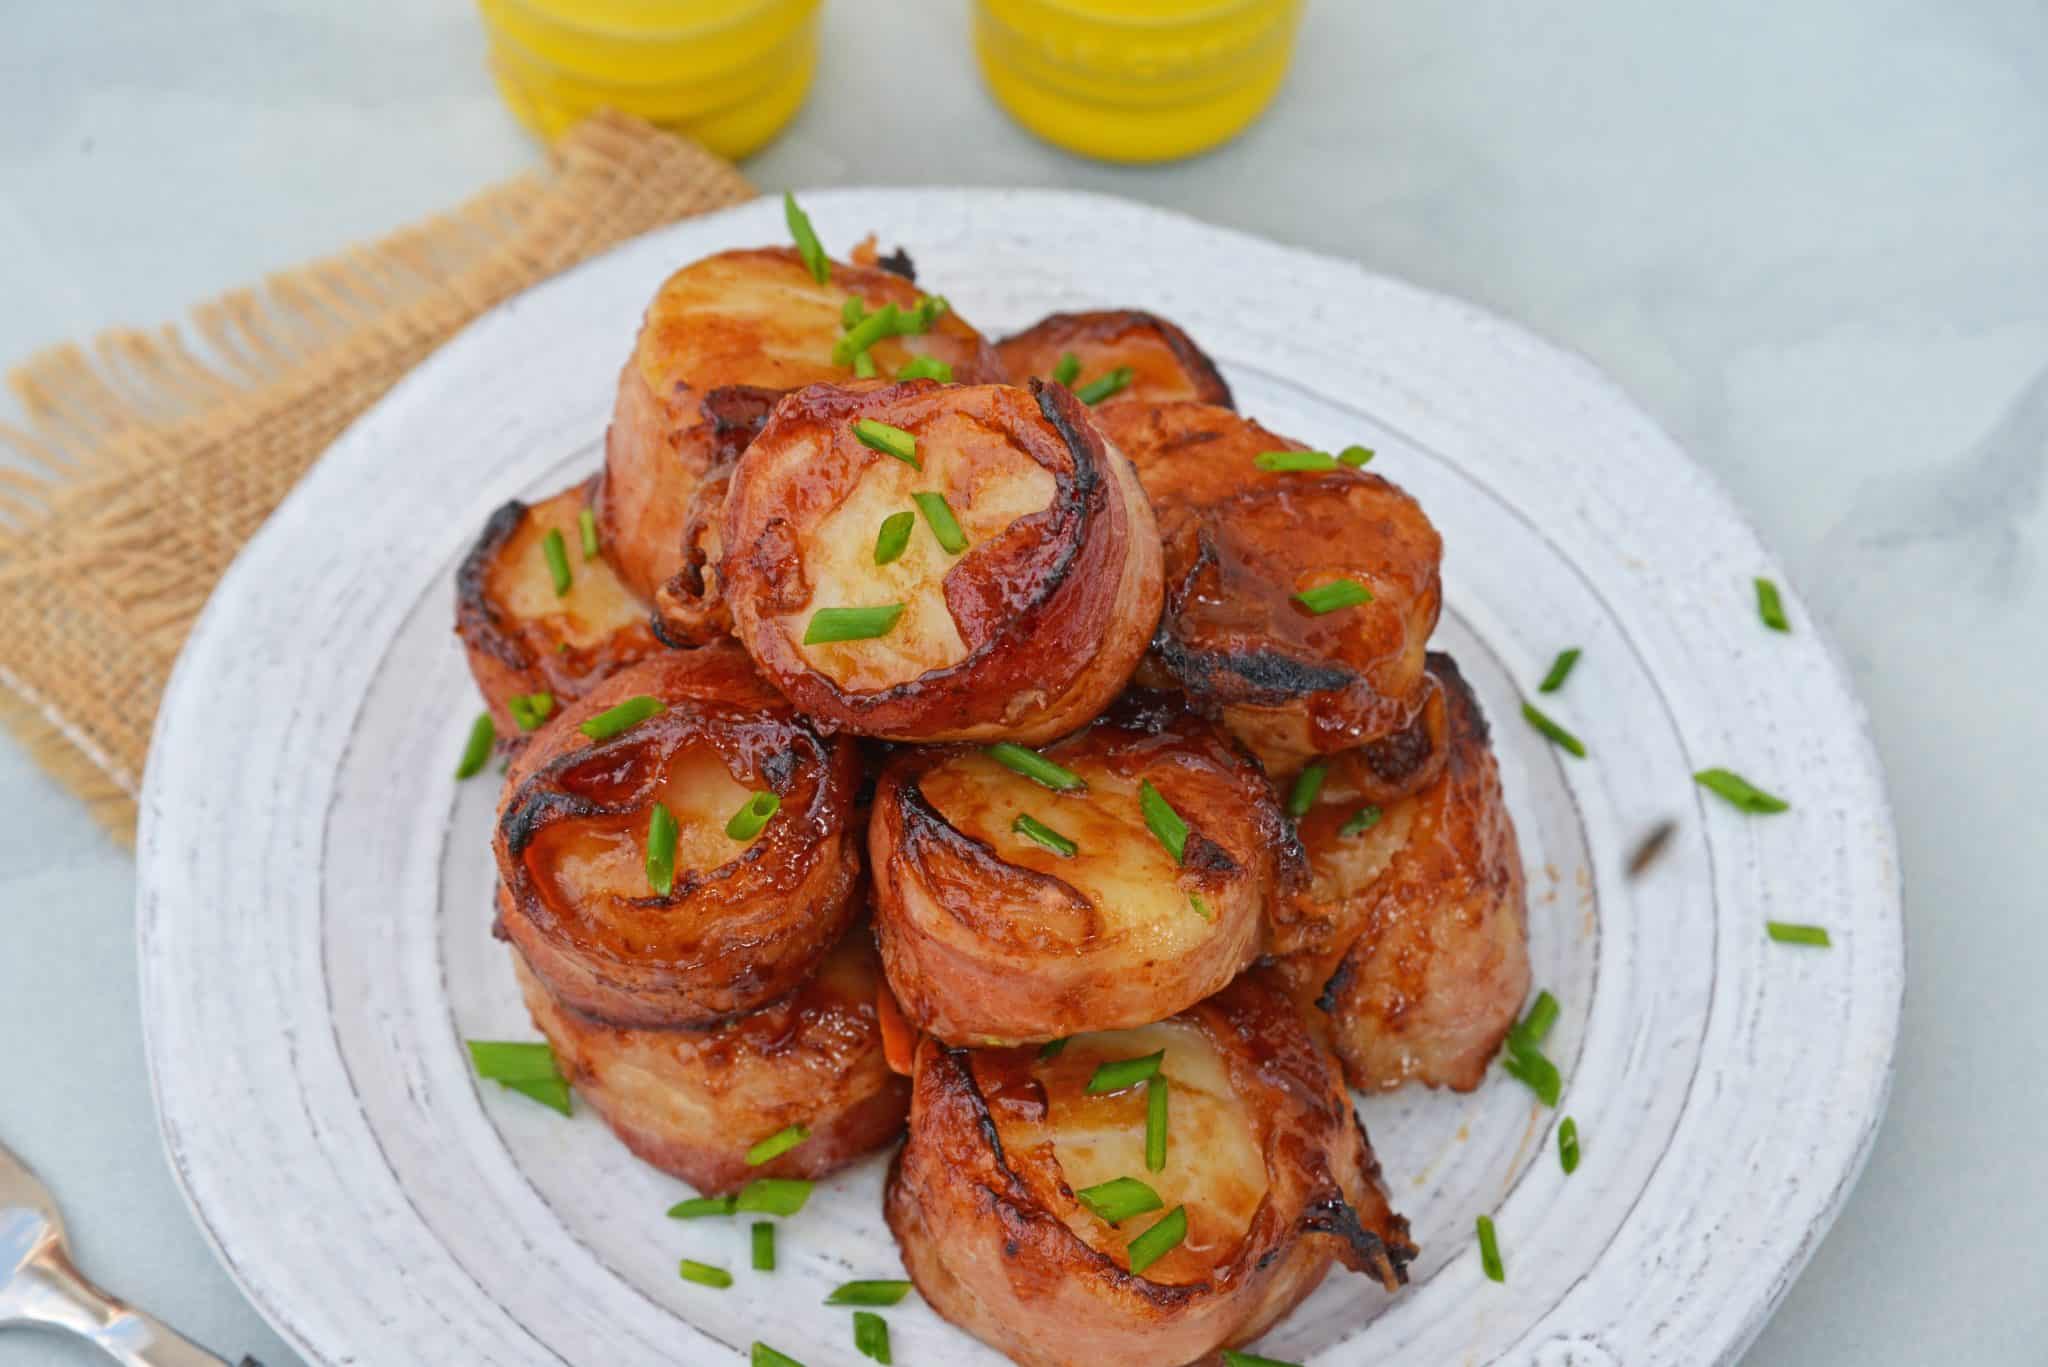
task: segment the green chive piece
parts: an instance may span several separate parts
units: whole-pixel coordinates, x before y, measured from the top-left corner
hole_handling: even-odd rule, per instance
[[[1547,1107],[1555,1107],[1561,1095],[1561,1077],[1554,1063],[1535,1047],[1517,1047],[1511,1036],[1509,1045],[1502,1063],[1503,1071],[1527,1085]]]
[[[587,507],[579,510],[578,521],[582,558],[586,561],[595,560],[600,553],[600,545],[594,512]]]
[[[1548,739],[1575,757],[1584,758],[1587,752],[1583,742],[1529,702],[1523,702],[1522,714],[1529,724]]]
[[[1333,580],[1293,595],[1294,599],[1311,613],[1318,616],[1349,607],[1361,605],[1374,601],[1374,596],[1366,586],[1349,578]]]
[[[1743,811],[1754,814],[1772,814],[1789,810],[1790,803],[1756,787],[1740,776],[1724,768],[1710,768],[1694,774],[1696,782],[1712,791]]]
[[[1168,1135],[1169,1085],[1167,1076],[1161,1074],[1148,1079],[1147,1084],[1146,1165],[1149,1172],[1163,1172],[1166,1164]]]
[[[900,428],[872,419],[859,419],[853,425],[854,433],[861,443],[876,451],[889,455],[921,470],[922,466],[917,454],[915,436]]]
[[[1184,820],[1149,781],[1141,782],[1140,799],[1141,810],[1148,827],[1177,864],[1184,862],[1185,850],[1189,829]]]
[[[562,1079],[551,1046],[546,1043],[467,1040],[466,1044],[478,1077],[501,1083]]]
[[[1498,1246],[1494,1222],[1489,1216],[1481,1215],[1477,1217],[1477,1232],[1484,1273],[1490,1280],[1504,1284],[1505,1280],[1504,1266]]]
[[[845,332],[835,345],[832,354],[832,360],[835,365],[850,365],[878,341],[913,329],[905,327],[905,318],[896,304],[888,303],[879,309],[868,313],[854,326]]]
[[[479,714],[473,723],[454,774],[457,780],[470,778],[483,769],[488,760],[496,738],[495,727],[488,711]]]
[[[824,1303],[830,1305],[843,1305],[877,1307],[892,1307],[903,1301],[913,1287],[910,1280],[857,1280],[840,1285],[829,1294]]]
[[[573,1115],[570,1086],[565,1079],[509,1082],[502,1085],[566,1116]]]
[[[759,1178],[751,1181],[736,1194],[734,1209],[739,1212],[786,1216],[793,1215],[802,1209],[811,1194],[813,1182],[802,1179]]]
[[[1546,989],[1539,992],[1526,1015],[1511,1030],[1511,1039],[1528,1048],[1541,1048],[1560,1013],[1559,1005],[1553,995]]]
[[[679,1265],[679,1272],[682,1279],[696,1284],[719,1289],[729,1288],[733,1282],[732,1274],[725,1269],[684,1258]]]
[[[1382,815],[1381,809],[1375,805],[1369,805],[1361,810],[1343,824],[1338,831],[1340,838],[1349,838],[1369,829],[1378,823]]]
[[[1134,380],[1134,371],[1128,366],[1120,366],[1073,391],[1076,397],[1090,406],[1100,403],[1127,388]]]
[[[1082,790],[1086,785],[1079,776],[1051,761],[1036,751],[1010,742],[999,742],[988,747],[987,754],[1000,764],[1055,791],[1070,792]]]
[[[796,1147],[808,1139],[810,1133],[807,1127],[801,1124],[791,1124],[752,1145],[746,1152],[745,1159],[748,1166],[760,1166]]]
[[[1202,895],[1191,893],[1189,899],[1191,908],[1204,920],[1213,922],[1215,918],[1213,910]]]
[[[858,295],[849,295],[842,305],[841,321],[843,330],[850,330],[858,325],[865,316],[867,311],[864,299]]]
[[[1134,1275],[1138,1275],[1185,1240],[1188,1222],[1184,1206],[1177,1206],[1168,1214],[1130,1242],[1126,1249],[1129,1259],[1129,1270]]]
[[[1288,1362],[1225,1348],[1222,1352],[1224,1367],[1302,1367],[1297,1363]]]
[[[911,495],[942,548],[952,555],[961,554],[967,547],[967,539],[944,496],[934,492],[916,492]]]
[[[670,1207],[666,1213],[670,1219],[690,1219],[731,1215],[735,1212],[737,1197],[733,1193],[722,1196],[689,1198]]]
[[[585,736],[595,741],[609,739],[665,711],[665,705],[658,699],[648,695],[639,695],[628,699],[582,722],[578,728]]]
[[[1072,858],[1077,852],[1078,846],[1070,839],[1026,814],[1019,814],[1012,825],[1013,833],[1020,835],[1052,851],[1063,858]]]
[[[1300,773],[1292,787],[1286,805],[1287,814],[1298,822],[1313,808],[1323,786],[1327,772],[1327,765],[1321,762],[1311,764]]]
[[[1580,1143],[1575,1119],[1568,1116],[1561,1121],[1558,1133],[1559,1156],[1563,1171],[1568,1175],[1574,1173],[1580,1161]]]
[[[914,315],[916,333],[928,333],[940,317],[950,311],[950,304],[944,296],[921,294],[918,299]]]
[[[1582,652],[1579,648],[1569,648],[1559,653],[1539,686],[1539,693],[1555,693],[1566,681]]]
[[[1163,1049],[1149,1055],[1105,1062],[1097,1067],[1086,1088],[1087,1095],[1098,1095],[1118,1091],[1158,1076],[1165,1053]]]
[[[1763,623],[1772,630],[1789,633],[1791,629],[1781,599],[1780,592],[1774,581],[1767,578],[1759,577],[1754,580],[1759,615]]]
[[[1827,929],[1819,926],[1769,921],[1766,923],[1768,936],[1775,942],[1805,945],[1826,948],[1832,945]]]
[[[751,1343],[749,1367],[805,1367],[801,1362],[778,1351],[759,1341]]]
[[[807,625],[803,643],[807,645],[878,638],[887,634],[905,610],[903,603],[873,606],[819,609]]]
[[[951,364],[930,356],[919,354],[897,370],[895,378],[899,380],[931,379],[946,383],[952,383],[955,374]]]
[[[1255,467],[1261,471],[1276,472],[1300,472],[1329,471],[1338,468],[1338,458],[1328,452],[1318,451],[1276,450],[1258,453],[1254,458]]]
[[[854,356],[852,367],[857,378],[876,378],[878,370],[870,352],[862,351]]]
[[[776,1247],[775,1226],[771,1223],[763,1221],[753,1223],[750,1230],[751,1246],[751,1264],[754,1271],[771,1272],[776,1269]]]
[[[1068,351],[1061,354],[1050,377],[1057,383],[1071,388],[1080,373],[1081,365],[1079,358],[1074,352]]]
[[[901,511],[890,515],[884,519],[878,531],[873,560],[877,566],[890,563],[899,558],[907,547],[908,541],[915,524],[916,514],[910,511]]]
[[[1164,1208],[1164,1201],[1153,1188],[1141,1180],[1130,1177],[1121,1177],[1074,1192],[1076,1199],[1093,1214],[1112,1226],[1135,1216]]]
[[[657,802],[651,810],[646,845],[645,868],[650,887],[664,898],[672,894],[674,885],[676,852],[679,831],[675,819],[665,804]]]
[[[1057,1058],[1065,1049],[1069,1042],[1069,1038],[1063,1037],[1049,1041],[1041,1046],[1037,1056],[1040,1061],[1050,1061]]]
[[[855,1311],[853,1315],[854,1339],[857,1351],[870,1359],[887,1367],[893,1363],[886,1320],[870,1311]]]
[[[1346,447],[1338,453],[1337,458],[1340,464],[1353,468],[1359,468],[1371,462],[1376,454],[1374,450],[1361,445],[1354,444]]]
[[[798,205],[792,193],[786,191],[784,197],[785,220],[802,259],[815,281],[821,285],[828,283],[830,270],[828,259],[808,216]]]
[[[780,797],[772,792],[755,792],[728,822],[726,833],[730,839],[743,841],[751,840],[758,835],[779,809]]]
[[[550,529],[544,536],[542,542],[543,554],[552,579],[555,592],[558,597],[566,595],[570,590],[573,582],[564,537],[559,529]]]

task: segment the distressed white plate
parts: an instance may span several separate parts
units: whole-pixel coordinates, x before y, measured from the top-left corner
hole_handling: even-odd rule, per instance
[[[1895,842],[1862,710],[1795,593],[1790,637],[1758,624],[1749,579],[1781,572],[1712,481],[1588,364],[1478,310],[1342,264],[1120,201],[1052,192],[815,192],[806,201],[825,241],[843,249],[870,229],[911,247],[924,280],[992,336],[1056,309],[1129,303],[1177,318],[1218,358],[1247,414],[1321,447],[1362,441],[1431,514],[1447,542],[1443,644],[1458,657],[1490,715],[1528,869],[1534,975],[1564,1003],[1551,1048],[1567,1079],[1556,1113],[1498,1073],[1475,1093],[1361,1098],[1361,1114],[1424,1251],[1399,1297],[1338,1275],[1260,1345],[1280,1359],[1335,1363],[1705,1364],[1739,1354],[1811,1253],[1861,1169],[1886,1096],[1904,974]],[[257,1306],[313,1363],[720,1364],[759,1337],[808,1364],[855,1363],[848,1313],[818,1303],[840,1279],[900,1274],[879,1210],[881,1158],[830,1181],[782,1232],[777,1273],[746,1272],[745,1221],[673,1223],[662,1212],[687,1189],[632,1160],[588,1111],[570,1121],[470,1077],[461,1038],[530,1036],[502,949],[488,938],[492,781],[449,777],[477,701],[450,627],[453,565],[497,504],[555,489],[595,469],[612,385],[644,304],[669,270],[708,251],[784,239],[779,205],[766,201],[655,233],[509,303],[446,346],[340,440],[235,563],[191,636],[162,708],[142,802],[139,918],[149,1055],[171,1160],[220,1254]],[[904,1367],[995,1361],[913,1299],[887,1317]],[[1584,762],[1549,747],[1518,716],[1519,702],[1565,645],[1586,652],[1568,686],[1543,704],[1589,744]],[[1695,788],[1690,773],[1724,764],[1791,798],[1789,814],[1752,819]],[[1508,1281],[1484,1280],[1471,1231],[1479,1213],[1496,1218]],[[1832,952],[1772,944],[1766,918],[1826,924]],[[1642,879],[1624,868],[1645,833],[1670,818],[1678,835]],[[683,1255],[737,1270],[724,1293],[678,1281]],[[1555,1121],[1576,1116],[1585,1158],[1569,1179],[1556,1160]]]

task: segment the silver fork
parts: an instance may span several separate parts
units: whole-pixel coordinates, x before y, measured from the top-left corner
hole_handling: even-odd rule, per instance
[[[225,1360],[198,1347],[151,1316],[104,1293],[77,1271],[69,1256],[61,1215],[47,1190],[27,1167],[0,1145],[0,1327],[28,1324],[67,1331],[88,1339],[126,1367],[227,1367]]]

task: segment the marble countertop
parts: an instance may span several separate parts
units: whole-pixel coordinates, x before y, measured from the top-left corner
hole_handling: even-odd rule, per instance
[[[1731,488],[1843,647],[1883,748],[1904,850],[1911,973],[1892,1109],[1860,1189],[1751,1355],[1763,1363],[2038,1363],[2048,1334],[2048,1103],[2038,1081],[2048,1074],[2048,905],[2022,861],[2044,847],[2048,641],[2048,19],[2036,0],[1741,0],[1722,6],[1315,3],[1290,83],[1264,122],[1217,154],[1153,170],[1085,164],[1030,139],[988,102],[968,59],[964,0],[842,3],[828,12],[825,59],[808,109],[747,171],[764,187],[896,183],[1068,186],[1121,194],[1332,253],[1483,303],[1591,356]],[[537,154],[491,93],[475,13],[455,0],[74,2],[10,7],[0,31],[0,363],[110,324],[168,320],[204,296],[398,225],[532,164]],[[0,1034],[10,1060],[0,1136],[51,1181],[92,1274],[221,1350],[295,1363],[211,1259],[162,1159],[142,1059],[133,956],[131,861],[9,741],[0,744]],[[97,1362],[80,1345],[0,1332],[0,1366]]]

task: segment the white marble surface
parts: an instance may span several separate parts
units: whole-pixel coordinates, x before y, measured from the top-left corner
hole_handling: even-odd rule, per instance
[[[1733,5],[1317,3],[1291,84],[1266,120],[1229,149],[1182,165],[1140,172],[1081,163],[1034,142],[987,103],[967,59],[963,6],[950,0],[838,0],[817,92],[793,130],[748,168],[762,185],[917,183],[1063,185],[1116,192],[1336,253],[1485,303],[1585,352],[1610,371],[1731,487],[1845,648],[1883,745],[1904,849],[1912,974],[1892,1110],[1861,1189],[1752,1355],[1760,1363],[2038,1363],[2048,1338],[2047,998],[2034,982],[2048,957],[2048,907],[2024,858],[2043,846],[2048,737],[2037,685],[2048,665],[2048,20],[2037,0],[1738,0]],[[412,218],[530,163],[535,153],[490,94],[474,15],[452,0],[17,4],[0,12],[0,362],[106,324],[167,318],[202,296]],[[224,1350],[293,1362],[211,1260],[160,1159],[141,1060],[132,953],[130,862],[10,744],[0,746],[0,1034],[9,1062],[0,1136],[49,1178],[71,1218],[79,1254],[102,1279]],[[57,1339],[0,1332],[0,1367],[94,1360]]]

